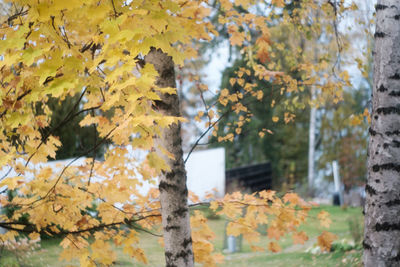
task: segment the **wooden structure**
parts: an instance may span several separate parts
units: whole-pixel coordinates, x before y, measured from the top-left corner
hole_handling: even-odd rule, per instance
[[[264,163],[246,166],[226,170],[225,175],[225,185],[226,193],[231,193],[235,191],[239,191],[244,192],[251,193],[268,189],[272,189],[272,171],[271,164],[268,162]]]

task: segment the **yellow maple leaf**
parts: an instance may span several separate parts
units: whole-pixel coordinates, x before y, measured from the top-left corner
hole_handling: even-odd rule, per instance
[[[197,203],[200,202],[200,198],[193,192],[192,191],[188,191],[188,196],[189,200],[193,202],[193,203]]]
[[[264,64],[268,59],[269,61],[269,50],[268,52],[269,46],[270,41],[268,37],[269,36],[263,35],[256,40],[257,47],[258,45],[257,57],[260,61],[260,62]]]
[[[351,115],[349,119],[349,122],[351,126],[357,126],[361,124],[362,120],[360,116],[361,115]]]
[[[289,202],[295,205],[299,203],[300,201],[300,200],[299,196],[295,193],[286,193],[283,198],[283,199],[285,202]]]
[[[150,152],[147,156],[148,163],[150,167],[154,168],[155,170],[160,171],[164,170],[166,171],[170,171],[170,166],[168,166],[163,158],[159,156],[156,152]]]
[[[62,240],[60,244],[64,249],[69,247],[71,245],[71,241],[69,237],[68,239],[68,236]]]
[[[9,190],[13,190],[17,188],[22,184],[24,183],[22,177],[17,176],[15,177],[11,177],[7,178],[0,182],[0,186],[4,186],[6,185]]]
[[[249,242],[251,242],[251,240],[253,240],[257,241],[257,237],[254,236],[254,239],[252,233],[253,231],[245,224],[245,220],[243,218],[239,218],[238,221],[230,222],[228,224],[227,229],[226,231],[227,235],[238,236],[242,234],[244,234],[244,238]]]
[[[140,262],[141,262],[147,265],[148,261],[143,249],[139,248],[135,248],[135,247],[129,245],[124,247],[123,252],[134,258]]]
[[[35,232],[34,232],[30,234],[29,233],[29,238],[32,240],[40,240],[40,234]]]
[[[258,100],[261,100],[262,99],[264,94],[263,95],[263,91],[259,90],[258,90],[256,95]]]
[[[232,25],[228,27],[228,33],[231,35],[229,39],[232,46],[238,45],[237,46],[243,45],[242,44],[245,39],[245,35],[243,32],[239,32],[239,30],[237,26]]]
[[[216,211],[218,209],[219,205],[217,201],[211,201],[210,204],[210,209],[214,211]]]
[[[260,197],[267,200],[273,200],[275,196],[276,192],[277,191],[268,190],[264,190],[259,192]]]

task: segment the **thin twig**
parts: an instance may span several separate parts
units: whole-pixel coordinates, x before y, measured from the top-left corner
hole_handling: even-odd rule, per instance
[[[98,143],[95,146],[88,150],[83,153],[72,160],[65,166],[59,175],[55,183],[54,184],[45,195],[45,196],[31,202],[32,203],[20,205],[21,206],[30,206],[37,202],[41,201],[47,198],[55,189],[57,185],[61,179],[63,175],[67,169],[69,167],[76,161],[80,158],[90,153],[94,150],[98,148],[101,144],[105,142],[107,139],[118,126],[115,126],[114,128],[110,130],[108,134]]]
[[[223,114],[214,122],[210,125],[208,127],[200,136],[196,141],[192,147],[191,148],[186,157],[184,161],[185,164],[189,158],[191,154],[197,146],[202,138],[219,122],[222,118],[230,112],[231,111],[228,111]]]

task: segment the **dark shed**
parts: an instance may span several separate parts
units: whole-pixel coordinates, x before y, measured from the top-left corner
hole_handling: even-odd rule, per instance
[[[225,182],[226,193],[231,193],[235,191],[249,192],[253,193],[254,192],[270,189],[272,188],[272,171],[271,164],[269,162],[265,163],[246,166],[231,169],[226,171],[225,174],[226,179]]]

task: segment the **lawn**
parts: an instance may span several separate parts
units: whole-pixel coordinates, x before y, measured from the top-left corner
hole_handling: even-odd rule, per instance
[[[245,242],[242,243],[242,251],[237,253],[231,254],[222,253],[225,255],[225,262],[220,266],[245,266],[251,264],[252,267],[263,266],[361,266],[361,261],[360,259],[362,251],[358,249],[345,249],[323,254],[312,254],[305,251],[316,243],[316,238],[324,229],[320,227],[316,218],[318,213],[322,210],[328,211],[331,215],[332,219],[332,223],[329,231],[337,235],[341,241],[342,239],[353,240],[350,228],[349,219],[361,226],[363,217],[360,208],[351,208],[343,209],[338,207],[326,206],[322,206],[311,210],[309,220],[300,228],[309,235],[310,239],[303,245],[293,245],[290,237],[285,237],[279,242],[283,249],[280,253],[260,252],[252,252],[249,245]],[[14,255],[8,252],[3,252],[0,259],[0,266],[37,266],[44,267],[49,266],[53,267],[72,266],[78,266],[77,262],[59,262],[58,259],[61,249],[57,244],[62,240],[56,240],[42,240],[40,249],[33,252],[18,265]],[[121,249],[115,249],[118,256],[118,260],[114,266],[164,266],[163,250],[158,243],[158,237],[151,236],[143,232],[140,245],[145,250],[149,261],[149,265],[143,265],[133,261],[131,258],[123,254]],[[216,220],[209,220],[209,224],[216,234],[214,244],[217,252],[223,252],[224,229],[226,222],[222,219]],[[260,244],[266,247],[269,241],[266,236],[262,236]]]

